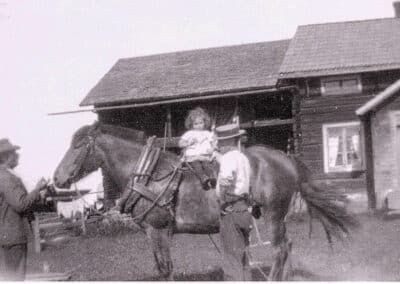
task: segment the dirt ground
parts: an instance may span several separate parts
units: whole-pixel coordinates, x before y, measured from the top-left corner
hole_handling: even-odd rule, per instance
[[[293,243],[292,260],[294,271],[294,280],[345,281],[400,281],[400,236],[400,220],[385,221],[376,217],[358,216],[363,226],[352,234],[352,241],[336,242],[330,251],[321,226],[314,221],[314,231],[311,239],[308,238],[308,221],[290,221],[288,225],[288,233]],[[30,251],[28,262],[28,272],[40,272],[45,261],[49,264],[51,272],[72,272],[72,280],[157,280],[157,275],[149,245],[142,233],[132,234],[125,233],[114,236],[100,237],[78,237],[66,243],[44,249],[39,256]],[[222,280],[221,268],[222,257],[217,251],[207,235],[175,235],[172,250],[175,272],[175,280]],[[271,264],[271,246],[252,248],[252,256],[254,261],[261,261],[265,272]],[[266,240],[269,238],[264,224],[260,222],[259,227]],[[255,269],[253,275],[253,280],[264,280],[263,276]],[[219,247],[219,235],[212,235],[215,241]]]

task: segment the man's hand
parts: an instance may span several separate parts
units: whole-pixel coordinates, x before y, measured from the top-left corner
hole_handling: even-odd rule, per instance
[[[43,189],[48,185],[49,181],[42,177],[37,183],[35,187],[35,190],[41,190]]]
[[[40,192],[39,190],[40,198],[43,199],[47,198],[47,194],[48,196],[47,191],[48,190],[41,190]]]

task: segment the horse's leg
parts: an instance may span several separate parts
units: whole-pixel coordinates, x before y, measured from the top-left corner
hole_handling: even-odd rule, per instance
[[[274,281],[287,280],[291,273],[291,263],[290,259],[291,245],[291,241],[287,237],[286,232],[286,228],[284,220],[285,215],[281,213],[270,212],[269,214],[265,215],[265,220],[267,223],[270,219],[271,237],[271,242],[273,249],[273,255],[274,261],[271,270],[269,274],[269,280]]]
[[[172,269],[173,271],[173,265],[170,253],[170,249],[173,232],[172,234],[172,227],[169,227],[161,229],[157,229],[150,226],[145,230],[150,241],[154,256],[156,264],[157,269],[161,276],[166,280],[173,280]]]

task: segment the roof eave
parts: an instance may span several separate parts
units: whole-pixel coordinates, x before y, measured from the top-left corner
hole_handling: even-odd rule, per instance
[[[187,94],[182,94],[174,96],[154,97],[150,97],[138,99],[113,100],[98,102],[87,102],[86,98],[81,102],[79,106],[92,106],[99,107],[117,105],[132,104],[136,105],[155,104],[159,103],[163,104],[167,103],[171,101],[188,100],[201,100],[208,99],[220,96],[228,97],[231,96],[238,96],[244,93],[261,92],[266,91],[270,92],[272,91],[276,91],[276,81],[274,85],[270,85],[255,87],[250,87],[237,89],[225,90],[218,90],[214,91],[202,92]]]
[[[356,110],[356,115],[359,116],[364,116],[368,114],[370,112],[374,110],[378,107],[385,101],[395,94],[400,91],[400,80],[398,80],[387,88],[382,92],[375,97],[370,100],[362,106]]]
[[[398,69],[400,68],[400,63],[395,63],[385,64],[365,66],[356,66],[342,67],[321,69],[309,70],[301,70],[289,72],[280,72],[279,79],[291,79],[306,78],[327,76],[342,75],[358,73],[374,72]]]

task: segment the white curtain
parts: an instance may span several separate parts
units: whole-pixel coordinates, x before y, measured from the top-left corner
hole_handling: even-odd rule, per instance
[[[329,137],[328,140],[328,164],[330,168],[336,166],[336,162],[339,148],[339,137],[337,136],[335,137]]]
[[[359,135],[353,135],[352,138],[352,142],[353,148],[358,158],[359,154]]]

